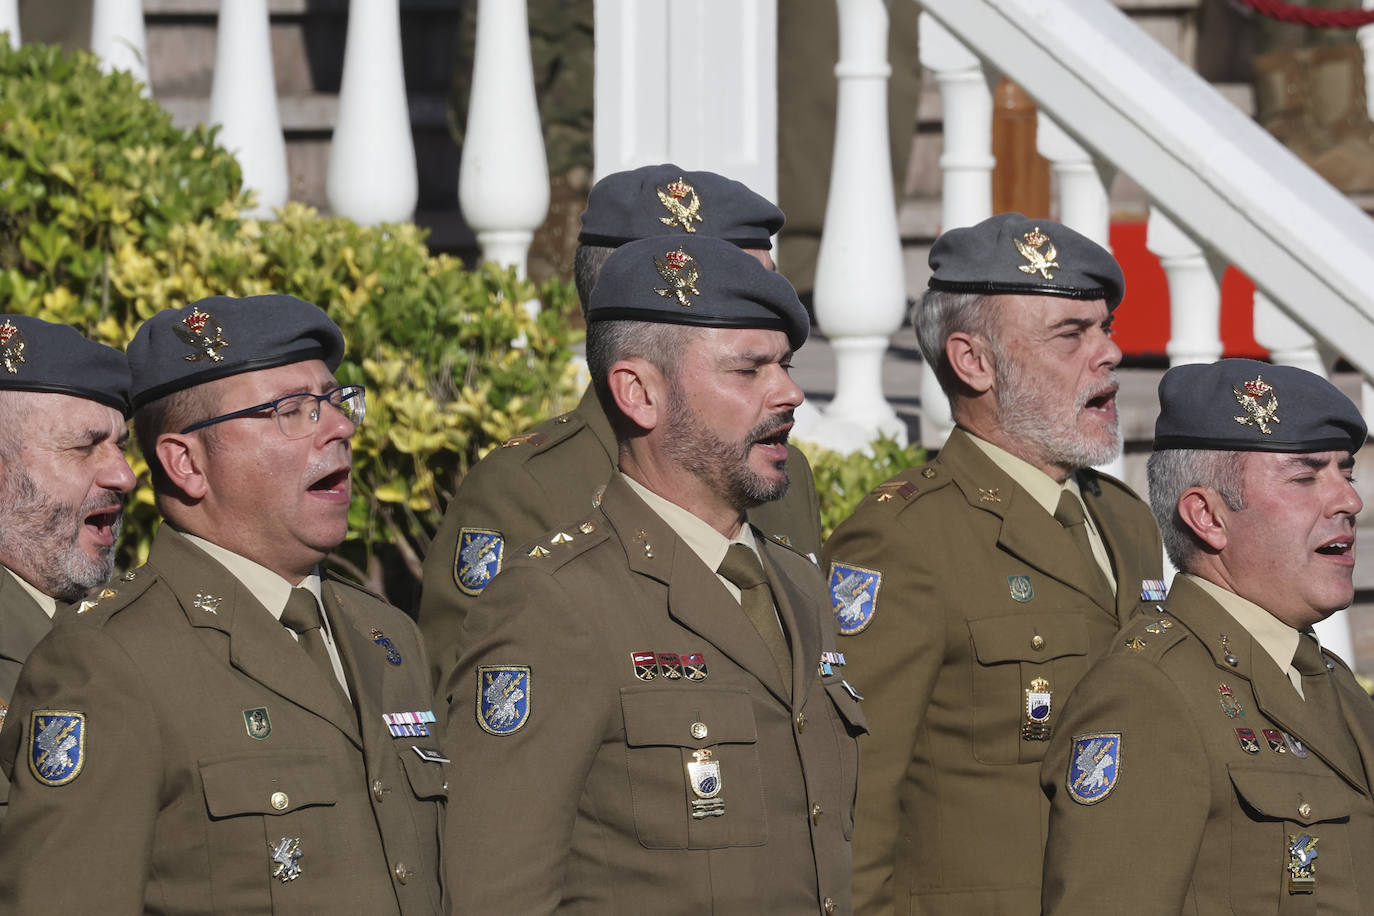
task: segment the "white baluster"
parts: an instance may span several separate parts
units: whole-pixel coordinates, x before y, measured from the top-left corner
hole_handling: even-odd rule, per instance
[[[126,71],[143,84],[142,95],[151,97],[147,64],[147,44],[141,0],[93,0],[91,15],[91,50],[100,58],[102,71],[109,73],[118,70]]]
[[[934,73],[942,99],[944,148],[940,161],[942,173],[941,231],[972,225],[992,216],[992,172],[996,162],[992,154],[993,91],[979,59],[934,18],[923,12],[920,17],[919,49],[922,64]],[[940,387],[932,366],[925,364],[921,374],[921,442],[928,447],[941,447],[954,425],[948,401]]]
[[[526,3],[507,0],[479,0],[474,64],[469,111],[459,175],[459,202],[467,223],[474,229],[485,260],[513,267],[523,277],[529,248],[534,232],[544,220],[549,204],[548,170],[533,85]]]
[[[1220,336],[1220,297],[1217,277],[1200,247],[1157,208],[1152,206],[1148,217],[1146,246],[1160,259],[1167,278],[1170,298],[1170,339],[1166,347],[1171,366],[1194,363],[1208,363],[1220,358],[1222,347]]]
[[[328,201],[334,213],[368,225],[412,219],[418,198],[418,176],[404,80],[398,0],[351,0],[338,113],[331,143],[326,186]]]
[[[886,86],[890,70],[886,60],[888,19],[884,0],[837,0],[839,31],[838,89],[834,156],[825,218],[816,271],[814,298],[818,322],[829,336],[836,363],[836,394],[813,429],[804,432],[805,437],[840,451],[855,452],[881,432],[905,442],[905,427],[882,394],[882,361],[894,332],[901,326],[905,304],[903,268],[888,152]]]
[[[244,186],[257,191],[257,207],[247,215],[271,218],[273,209],[287,203],[289,186],[285,144],[277,103],[267,4],[266,0],[222,0],[218,19],[215,68],[211,93],[210,122],[222,126],[218,138],[221,145],[235,153],[242,170]]]
[[[18,0],[0,0],[0,31],[7,32],[11,48],[16,49],[21,46],[21,41]]]
[[[1374,25],[1365,25],[1356,30],[1355,37],[1364,54],[1364,68],[1366,87],[1366,107],[1370,117],[1374,120],[1374,92],[1369,92],[1369,87],[1374,86]],[[1363,0],[1362,9],[1374,9],[1374,0]],[[1349,656],[1342,656],[1348,660]]]
[[[1329,374],[1326,362],[1315,338],[1283,312],[1278,307],[1267,295],[1257,289],[1254,294],[1253,317],[1253,334],[1256,341],[1270,352],[1270,359],[1273,363],[1298,367],[1325,377]]]

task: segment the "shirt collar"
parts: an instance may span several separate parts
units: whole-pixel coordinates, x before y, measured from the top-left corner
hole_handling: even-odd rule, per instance
[[[26,592],[30,595],[50,619],[54,616],[57,604],[56,599],[39,590],[16,573],[6,567],[5,569]]]
[[[758,550],[756,541],[749,524],[743,524],[738,535],[733,540],[725,537],[706,522],[689,511],[645,487],[622,472],[621,475],[631,488],[692,550],[713,572],[718,569],[732,543],[743,543],[757,554]]]
[[[1299,631],[1282,622],[1260,606],[1210,581],[1191,574],[1184,574],[1216,601],[1259,644],[1286,675],[1292,670],[1292,661],[1298,647]]]
[[[182,534],[223,566],[279,621],[293,588],[300,587],[308,589],[315,597],[318,603],[321,599],[321,578],[317,569],[296,587],[273,571],[255,562],[210,541],[183,531]]]

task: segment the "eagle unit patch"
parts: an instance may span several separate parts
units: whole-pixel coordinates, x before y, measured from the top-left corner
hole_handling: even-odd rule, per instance
[[[855,635],[867,627],[875,615],[882,576],[880,572],[836,561],[831,563],[829,581],[834,615],[839,625],[841,635]]]
[[[1121,768],[1122,738],[1121,733],[1100,733],[1075,736],[1066,779],[1066,787],[1071,797],[1077,802],[1084,805],[1096,804],[1106,798],[1117,784]]]
[[[477,674],[477,700],[476,719],[481,728],[492,735],[503,736],[514,733],[527,723],[530,713],[531,669],[527,666],[479,666]]]
[[[501,533],[493,530],[463,527],[460,531],[455,557],[453,575],[455,583],[462,592],[471,596],[477,596],[501,570],[504,551],[504,540]]]
[[[69,784],[77,778],[84,766],[85,728],[85,717],[83,713],[63,710],[34,710],[31,715],[29,746],[29,766],[33,775],[41,784],[54,787]]]

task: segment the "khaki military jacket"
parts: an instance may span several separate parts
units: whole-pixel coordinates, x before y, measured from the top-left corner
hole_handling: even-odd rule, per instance
[[[1339,658],[1327,656],[1345,725],[1353,736],[1362,761],[1340,762],[1336,745],[1278,665],[1222,607],[1195,584],[1179,576],[1161,613],[1151,611],[1136,619],[1076,688],[1043,766],[1042,781],[1052,803],[1045,866],[1045,914],[1339,914],[1374,914],[1374,806],[1368,790],[1374,758],[1374,705]],[[1300,837],[1302,851],[1315,839],[1311,893],[1290,893],[1290,864],[1302,869],[1304,854],[1289,850]]]
[[[447,774],[441,755],[442,717],[427,726],[428,736],[393,737],[382,715],[430,710],[432,693],[427,659],[414,626],[402,613],[356,586],[325,580],[325,605],[358,712],[325,680],[284,627],[226,570],[166,524],[154,540],[148,564],[114,583],[95,609],[61,621],[30,655],[0,738],[0,766],[11,780],[10,812],[0,829],[0,898],[10,912],[231,914],[304,913],[431,914],[443,912],[439,859]]]
[[[849,680],[861,688],[874,737],[865,744],[855,841],[855,904],[860,913],[965,914],[1035,914],[1039,909],[1042,843],[1049,809],[1037,782],[1046,736],[1058,730],[1059,708],[1092,659],[1104,652],[1120,625],[1138,608],[1142,578],[1161,578],[1162,551],[1156,526],[1146,505],[1118,480],[1092,473],[1083,476],[1083,497],[1111,556],[1119,587],[1114,601],[1092,585],[1101,578],[1058,522],[996,466],[962,430],[956,430],[934,462],[907,471],[875,490],[827,542],[823,556],[840,624],[853,635],[839,638]],[[1028,722],[1032,698],[1045,721]]]
[[[446,862],[456,900],[471,913],[578,914],[708,913],[741,916],[851,912],[849,888],[858,737],[866,728],[859,703],[836,670],[820,671],[822,652],[834,650],[834,636],[819,574],[808,558],[760,537],[760,551],[793,651],[792,682],[784,683],[767,648],[735,599],[685,542],[616,475],[600,508],[515,556],[468,616],[462,657],[446,684],[457,777],[453,782]]]
[[[4,711],[14,693],[14,689],[24,662],[34,647],[52,629],[52,620],[25,589],[0,567],[0,723],[4,718]]]
[[[478,594],[521,545],[560,524],[581,518],[594,508],[619,459],[615,435],[591,387],[573,412],[553,418],[486,455],[464,478],[425,557],[421,602],[417,618],[440,675],[456,660],[462,622]],[[791,483],[786,497],[751,510],[750,522],[770,536],[780,537],[803,554],[818,554],[820,547],[819,503],[811,470],[803,454],[790,445],[787,467]],[[498,554],[482,550],[493,533],[503,540]]]

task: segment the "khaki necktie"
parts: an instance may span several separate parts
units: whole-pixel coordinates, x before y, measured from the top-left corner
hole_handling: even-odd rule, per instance
[[[745,614],[758,632],[773,658],[787,690],[791,691],[791,655],[775,609],[774,600],[761,564],[753,550],[743,544],[735,543],[730,546],[718,570],[719,574],[740,589],[741,606]]]
[[[331,685],[338,689],[341,696],[346,696],[340,683],[322,633],[322,624],[317,598],[307,589],[298,587],[293,589],[281,617],[281,623],[296,634],[300,645]]]
[[[1301,673],[1305,708],[1316,727],[1314,736],[1324,738],[1317,743],[1324,748],[1333,746],[1349,769],[1358,774],[1363,774],[1360,754],[1344,717],[1333,680],[1317,641],[1312,634],[1305,632],[1300,635],[1298,647],[1292,665]]]
[[[1095,573],[1094,584],[1099,589],[1098,600],[1108,607],[1114,606],[1114,592],[1092,548],[1087,529],[1086,519],[1081,501],[1071,490],[1063,490],[1054,517],[1071,537],[1079,550],[1085,563]]]

